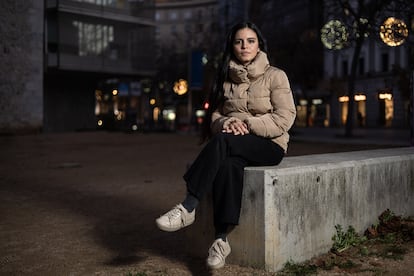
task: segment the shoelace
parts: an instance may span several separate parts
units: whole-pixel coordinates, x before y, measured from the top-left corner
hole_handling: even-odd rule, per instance
[[[167,217],[168,217],[170,221],[177,219],[181,216],[181,214],[182,210],[177,207],[175,208],[174,208],[169,212],[167,213]]]
[[[224,257],[224,247],[218,242],[216,242],[211,248],[209,253],[210,257],[217,257],[221,259],[225,258]]]

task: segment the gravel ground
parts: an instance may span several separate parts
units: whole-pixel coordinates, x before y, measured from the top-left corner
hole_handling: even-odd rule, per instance
[[[185,191],[182,175],[188,162],[194,159],[201,148],[197,143],[197,137],[189,134],[132,134],[109,132],[81,132],[76,133],[9,136],[0,136],[0,275],[240,275],[276,275],[262,270],[229,265],[218,271],[210,272],[204,267],[205,260],[190,257],[186,252],[183,232],[165,233],[155,228],[154,219],[182,199]],[[299,155],[380,148],[380,145],[344,145],[328,143],[291,142],[289,155]],[[409,275],[414,273],[414,243],[408,243],[408,251],[403,260],[371,260],[383,275]],[[320,272],[319,275],[344,275],[342,271],[334,270],[329,272]],[[358,275],[378,275],[363,272]]]

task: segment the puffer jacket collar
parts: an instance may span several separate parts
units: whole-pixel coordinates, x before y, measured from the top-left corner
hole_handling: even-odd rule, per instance
[[[245,66],[232,60],[230,61],[229,66],[229,76],[232,81],[236,83],[248,83],[264,74],[265,70],[270,66],[267,57],[266,53],[260,51],[252,62]]]

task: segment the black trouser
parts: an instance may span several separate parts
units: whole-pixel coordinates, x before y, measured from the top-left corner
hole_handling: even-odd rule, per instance
[[[224,133],[218,133],[207,144],[200,153],[184,176],[187,186],[188,192],[196,197],[200,200],[208,191],[212,191],[213,198],[214,220],[215,225],[220,224],[230,224],[237,225],[239,220],[243,185],[244,168],[247,166],[269,166],[279,164],[284,156],[284,151],[280,146],[268,139],[249,134],[247,135],[236,135]]]

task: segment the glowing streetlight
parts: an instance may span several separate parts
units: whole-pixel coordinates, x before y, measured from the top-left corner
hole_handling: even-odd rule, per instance
[[[183,79],[179,79],[178,81],[174,83],[174,85],[173,89],[175,93],[179,95],[183,95],[187,93],[188,89],[188,85],[187,81]]]

